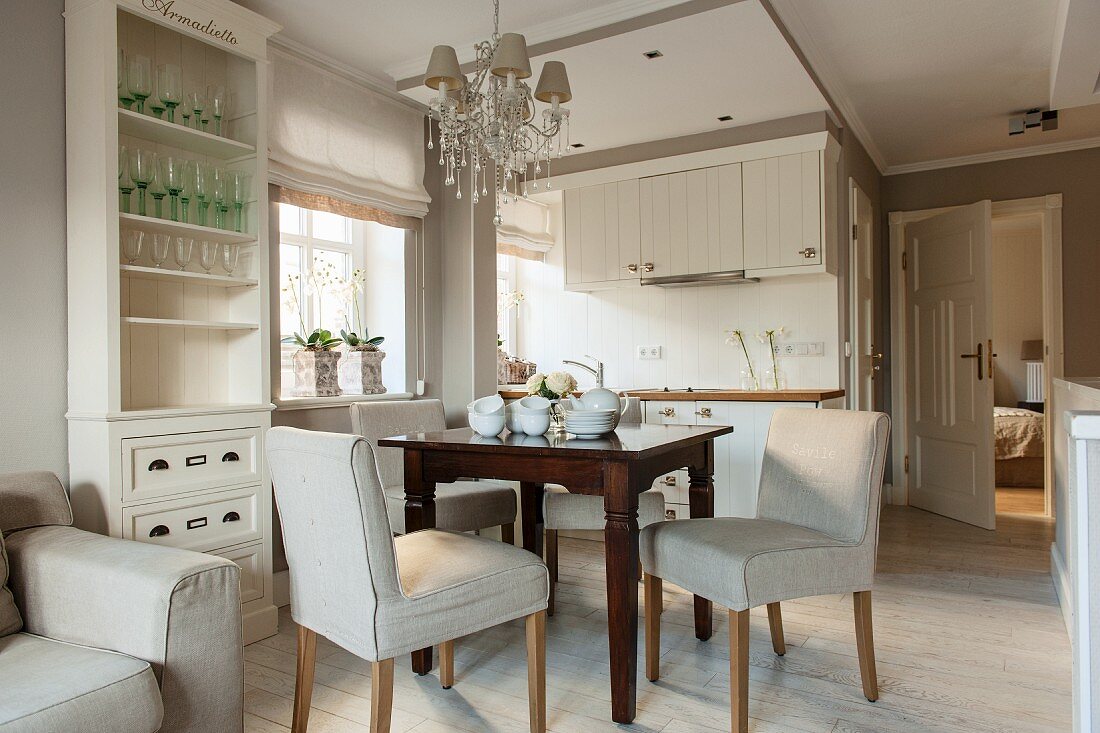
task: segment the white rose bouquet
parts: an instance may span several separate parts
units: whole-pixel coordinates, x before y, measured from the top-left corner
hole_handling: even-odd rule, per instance
[[[526,388],[529,395],[539,395],[550,400],[557,400],[573,392],[577,387],[577,381],[569,372],[558,371],[547,374],[537,372],[526,381]]]

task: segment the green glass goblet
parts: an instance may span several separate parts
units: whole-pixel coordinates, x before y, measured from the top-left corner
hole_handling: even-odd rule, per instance
[[[160,98],[168,113],[167,120],[171,123],[175,123],[175,109],[180,104],[182,96],[181,71],[179,66],[171,64],[163,64],[158,67],[158,90]]]
[[[213,172],[213,198],[215,206],[215,228],[220,229],[225,229],[225,216],[228,211],[228,175],[223,169],[215,168]]]
[[[129,90],[136,102],[138,113],[145,113],[145,100],[152,94],[152,80],[151,63],[148,57],[139,55],[129,59],[127,75]]]
[[[149,182],[148,192],[154,199],[155,213],[155,217],[159,219],[163,218],[163,200],[168,193],[161,175],[159,162],[154,165],[154,170],[153,179]]]
[[[119,208],[120,212],[125,213],[130,213],[130,203],[134,185],[130,175],[130,161],[128,152],[126,146],[119,147],[118,166]]]
[[[159,178],[168,192],[170,203],[170,220],[179,222],[179,214],[178,199],[182,186],[184,167],[184,160],[171,156],[163,156],[160,160]]]
[[[248,178],[246,174],[240,171],[233,171],[231,175],[231,196],[235,211],[235,231],[239,233],[243,231],[243,207],[248,199]]]
[[[195,187],[195,172],[196,164],[192,161],[185,161],[183,164],[183,170],[181,183],[180,196],[181,207],[180,212],[180,220],[184,223],[188,223],[189,209],[190,202],[194,195]]]
[[[124,49],[120,48],[117,51],[117,94],[119,102],[126,110],[131,110],[135,100],[130,91],[127,75],[127,64]]]
[[[129,158],[131,179],[138,189],[138,215],[147,216],[146,203],[146,191],[155,174],[155,157],[152,152],[138,148],[133,151]]]

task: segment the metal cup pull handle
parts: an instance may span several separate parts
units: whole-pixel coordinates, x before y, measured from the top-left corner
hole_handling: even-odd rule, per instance
[[[170,466],[166,460],[162,459],[156,459],[149,464],[148,469],[150,471],[168,470]]]
[[[230,511],[223,516],[222,522],[225,523],[231,522],[240,521],[240,516],[238,512],[234,511]]]
[[[161,524],[156,526],[150,530],[149,537],[152,538],[166,536],[170,534],[170,529],[165,525]]]
[[[236,462],[240,460],[239,454],[233,451],[229,451],[224,454],[221,459],[222,462]]]

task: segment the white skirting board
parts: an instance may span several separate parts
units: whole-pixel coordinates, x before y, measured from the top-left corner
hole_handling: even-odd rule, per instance
[[[1074,626],[1073,619],[1074,615],[1072,603],[1072,584],[1067,570],[1059,552],[1056,543],[1051,543],[1051,573],[1063,618],[1070,640],[1074,635]]]

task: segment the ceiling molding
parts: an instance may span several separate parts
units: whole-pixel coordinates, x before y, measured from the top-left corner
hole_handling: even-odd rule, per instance
[[[413,99],[396,91],[391,81],[370,74],[335,59],[305,45],[281,35],[275,35],[268,40],[271,46],[290,55],[318,66],[345,79],[421,113],[426,113],[427,107]]]
[[[1015,149],[999,151],[914,163],[891,166],[884,171],[884,175],[888,176],[1001,161],[1020,158],[1053,154],[1100,147],[1100,136]]]
[[[889,169],[888,162],[874,141],[868,129],[859,116],[837,72],[829,62],[828,57],[814,41],[813,35],[802,18],[794,0],[761,0],[762,4],[776,22],[780,32],[789,37],[793,50],[803,61],[807,71],[840,118],[839,124],[848,127],[858,139],[881,173]]]
[[[529,46],[613,24],[645,14],[658,11],[680,4],[685,0],[616,0],[612,2],[598,4],[586,11],[572,15],[554,19],[529,27],[523,31]],[[428,63],[431,49],[426,47],[424,54],[384,69],[394,80],[405,80],[422,75]],[[491,29],[487,18],[486,33],[478,38],[455,44],[459,60],[462,64],[474,61],[474,45],[487,38]]]

